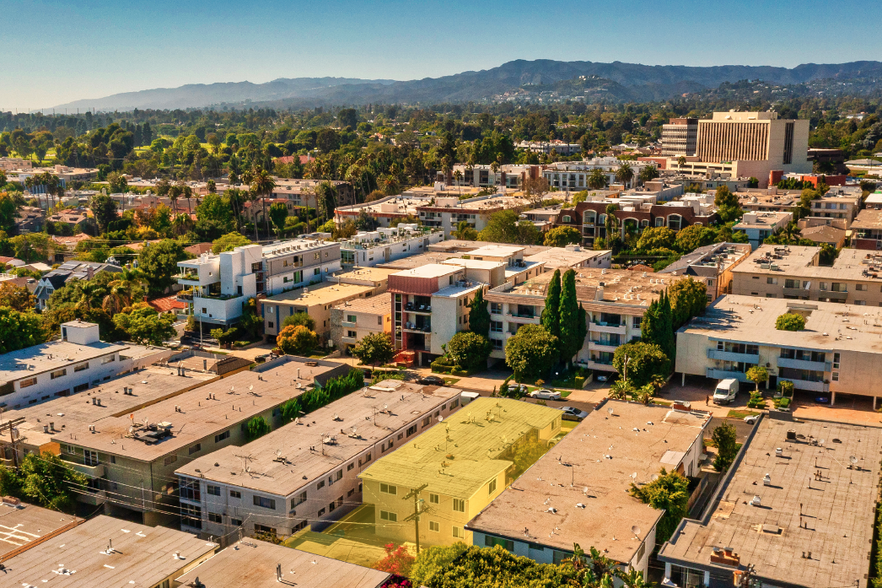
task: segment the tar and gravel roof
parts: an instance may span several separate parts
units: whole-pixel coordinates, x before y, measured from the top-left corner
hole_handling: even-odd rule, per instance
[[[716,576],[731,578],[733,568],[709,562],[713,549],[731,547],[739,557],[742,571],[749,564],[755,566],[756,576],[768,584],[821,588],[845,586],[861,588],[867,586],[866,574],[869,568],[880,473],[879,448],[882,443],[882,429],[822,421],[786,421],[765,418],[759,425],[743,456],[710,509],[703,522],[687,520],[660,552],[661,559],[709,570]],[[790,429],[798,437],[794,440],[786,439]],[[755,496],[760,498],[760,506],[749,504]],[[769,485],[762,480],[766,474],[770,477]],[[852,468],[852,457],[858,467]]]
[[[427,491],[466,499],[471,496],[490,480],[511,466],[512,462],[500,456],[510,449],[510,445],[534,430],[542,430],[560,420],[562,413],[558,410],[516,400],[478,398],[446,419],[442,426],[434,427],[389,455],[382,458],[358,476],[364,480],[389,482],[408,487],[415,487],[428,483]]]
[[[630,562],[663,513],[627,494],[632,482],[646,483],[663,468],[675,470],[694,442],[700,442],[709,418],[706,414],[685,412],[621,401],[608,401],[599,410],[595,410],[468,524],[467,529],[571,552],[574,543],[602,550],[607,557],[622,563]]]
[[[67,527],[71,527],[83,521],[75,517],[26,503],[16,505],[6,502],[0,502],[0,561],[16,550],[26,549],[36,544],[42,539]]]
[[[373,446],[408,423],[432,413],[447,401],[459,396],[461,390],[445,387],[425,386],[390,379],[353,393],[332,403],[241,447],[229,446],[185,464],[175,473],[283,496],[290,495],[320,476],[371,450]],[[242,472],[242,454],[249,454],[249,472]],[[333,444],[324,444],[323,439],[335,437]]]
[[[388,573],[282,546],[263,541],[247,539],[232,545],[177,579],[180,584],[187,586],[197,578],[205,588],[227,588],[233,586],[253,588],[276,588],[279,584],[276,575],[277,566],[281,565],[283,583],[301,588],[326,588],[334,585],[343,588],[378,588],[390,577]]]

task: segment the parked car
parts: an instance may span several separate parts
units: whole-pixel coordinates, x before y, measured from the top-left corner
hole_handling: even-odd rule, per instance
[[[601,383],[609,381],[608,380],[608,376],[606,375],[599,375],[594,379],[598,382],[602,382]]]
[[[444,379],[438,376],[432,375],[431,375],[420,378],[418,381],[419,384],[428,385],[436,385],[441,386],[445,385]]]
[[[718,383],[714,391],[713,398],[713,402],[719,405],[732,403],[736,399],[739,388],[739,383],[737,379],[731,378],[722,380]]]
[[[528,396],[538,399],[561,400],[561,393],[547,389],[537,389],[530,392]]]
[[[564,406],[559,409],[564,412],[563,419],[566,420],[580,421],[587,417],[588,413],[584,411],[578,409],[574,407]]]
[[[759,415],[749,415],[743,418],[744,422],[750,425],[752,425],[756,423],[759,417]]]

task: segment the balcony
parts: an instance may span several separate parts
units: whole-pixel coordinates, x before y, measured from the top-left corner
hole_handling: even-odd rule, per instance
[[[242,295],[236,294],[226,294],[210,292],[203,292],[201,293],[194,294],[194,297],[199,298],[213,300],[220,300],[224,301],[243,297]]]
[[[848,291],[839,291],[823,290],[819,292],[819,298],[829,298],[830,301],[839,302],[844,302],[848,297]]]
[[[589,360],[587,363],[587,367],[592,370],[610,372],[614,372],[616,371],[611,364],[606,363],[594,360]]]
[[[519,314],[512,314],[510,313],[505,316],[509,322],[523,323],[528,324],[539,324],[541,318],[537,315]]]
[[[825,383],[822,381],[811,381],[794,379],[782,377],[778,377],[779,381],[785,380],[793,383],[796,389],[813,392],[829,392],[829,384]]]
[[[741,362],[755,365],[759,363],[759,354],[752,354],[732,352],[723,351],[715,349],[707,349],[707,357],[711,359],[736,362]]]
[[[749,382],[745,373],[741,372],[710,368],[707,368],[706,373],[707,378],[720,380],[732,378],[736,379],[740,382],[746,383]]]
[[[593,321],[589,323],[589,332],[604,333],[623,335],[626,335],[627,324],[606,323],[598,321],[596,322]]]
[[[805,288],[799,287],[786,287],[786,285],[783,289],[783,296],[790,296],[799,298],[806,297],[810,296],[810,290]]]
[[[88,505],[95,506],[103,504],[106,499],[106,492],[102,490],[93,491],[87,488],[84,492],[78,493],[76,497],[78,501]]]
[[[64,460],[66,465],[78,472],[79,472],[91,478],[101,478],[105,476],[106,470],[105,465],[101,463],[91,466],[79,463],[71,462]]]
[[[622,344],[620,341],[612,340],[603,340],[597,341],[589,340],[589,351],[599,351],[614,352]]]
[[[829,362],[820,362],[814,361],[779,357],[777,360],[777,366],[780,368],[790,368],[820,372],[830,372],[832,368],[832,364]]]
[[[421,333],[431,333],[431,323],[423,323],[421,324],[417,323],[405,322],[402,326],[402,330],[406,332]]]
[[[404,306],[404,311],[408,313],[421,314],[427,315],[431,313],[431,305],[425,304],[406,303]]]

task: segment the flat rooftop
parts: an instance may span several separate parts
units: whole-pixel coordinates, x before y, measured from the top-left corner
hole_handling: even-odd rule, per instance
[[[734,295],[726,295],[708,306],[703,316],[695,318],[677,333],[699,334],[719,340],[738,341],[752,344],[802,348],[821,351],[836,349],[868,353],[882,353],[882,308],[827,302],[807,301]],[[808,316],[804,331],[780,331],[775,328],[776,317],[792,310]]]
[[[576,271],[576,294],[579,301],[587,303],[595,302],[616,303],[641,307],[648,307],[650,303],[658,298],[663,290],[679,278],[669,276],[659,277],[655,273],[630,271],[622,269],[582,268]],[[545,299],[547,286],[553,276],[552,270],[546,272],[517,286],[504,285],[491,290],[488,296],[501,295],[517,295]]]
[[[879,275],[882,270],[882,255],[874,251],[843,248],[832,266],[815,265],[815,260],[820,252],[820,246],[790,246],[762,245],[741,264],[732,270],[734,274],[744,273],[786,277],[797,277],[806,279],[847,280],[867,281],[880,279]]]
[[[717,243],[701,247],[683,256],[676,262],[657,273],[668,274],[675,272],[685,275],[714,276],[728,269],[740,261],[744,260],[751,252],[751,246],[746,243]]]
[[[388,280],[388,276],[396,271],[385,267],[374,267],[361,267],[347,271],[336,273],[330,279],[334,281],[338,280],[342,283],[367,284],[380,284],[384,283]]]
[[[449,259],[461,257],[464,253],[458,252],[426,252],[379,264],[377,267],[385,268],[398,271],[416,268],[429,264],[439,264],[444,261]]]
[[[581,247],[563,248],[555,247],[524,257],[524,261],[529,262],[545,262],[545,270],[563,269],[573,267],[597,257],[611,254],[610,250],[595,250],[585,249]]]
[[[766,583],[817,588],[840,586],[866,587],[880,472],[878,449],[882,441],[882,429],[822,421],[786,421],[764,418],[759,425],[743,456],[722,484],[722,490],[702,521],[686,520],[669,543],[664,544],[660,554],[662,560],[690,564],[731,578],[733,567],[710,562],[714,548],[731,547],[740,559],[739,569],[744,570],[747,564],[755,566],[757,576]],[[760,505],[752,506],[754,496],[760,498]],[[767,473],[771,481],[768,485],[763,482]],[[788,440],[789,431],[797,438]]]
[[[755,220],[749,221],[744,217],[732,228],[739,229],[757,228],[762,229],[776,226],[785,219],[789,220],[793,215],[789,212],[756,211],[758,212],[750,212],[745,214],[755,215]]]
[[[434,190],[431,194],[414,196],[409,196],[405,195],[386,198],[373,202],[340,207],[337,207],[336,211],[353,213],[365,210],[368,214],[401,215],[411,214],[416,215],[417,211],[417,207],[428,206],[432,201],[434,197]]]
[[[470,257],[480,257],[484,256],[502,258],[509,257],[521,253],[526,249],[522,246],[503,245],[497,244],[489,244],[480,247],[469,252]]]
[[[391,275],[412,278],[441,278],[462,271],[462,267],[447,265],[439,263],[432,263],[410,269],[397,272]]]
[[[499,267],[506,266],[505,262],[497,261],[470,259],[458,258],[452,258],[443,262],[441,264],[458,266],[468,269],[474,269],[491,270]]]
[[[279,586],[276,575],[277,566],[281,565],[283,582],[303,588],[326,588],[330,586],[338,586],[344,588],[378,588],[390,577],[388,573],[282,546],[263,541],[247,539],[225,549],[175,580],[186,587],[197,578],[205,588],[228,588],[232,586],[254,588],[275,588]]]
[[[271,303],[304,306],[335,304],[346,298],[362,296],[374,291],[372,286],[341,283],[337,284],[329,282],[324,282],[318,285],[295,289],[262,300],[262,304]]]
[[[432,428],[390,454],[379,459],[358,476],[364,480],[391,481],[402,486],[415,488],[427,483],[427,491],[465,498],[470,497],[491,479],[512,465],[512,461],[506,457],[510,447],[505,438],[513,442],[534,430],[540,431],[560,420],[563,413],[555,409],[511,399],[478,398],[447,418],[442,425]]]
[[[131,346],[100,341],[85,345],[78,344],[65,341],[53,341],[28,347],[16,351],[0,354],[0,382],[6,382],[20,379],[30,374],[41,373],[58,369],[64,367],[71,367],[79,362],[87,361],[116,352],[123,352]]]
[[[617,562],[629,563],[663,513],[627,494],[632,483],[645,484],[663,468],[673,470],[695,442],[701,443],[704,428],[711,417],[702,413],[692,413],[621,401],[610,400],[589,415],[468,524],[467,529],[551,547],[566,552],[572,552],[574,543],[595,547]],[[638,533],[631,532],[634,525],[640,529]]]
[[[241,447],[228,446],[183,465],[175,473],[278,495],[286,496],[364,452],[394,431],[416,419],[430,414],[443,404],[460,395],[460,390],[448,387],[426,386],[395,380],[388,380],[355,392]],[[250,456],[248,473],[242,472],[242,452]],[[334,436],[334,442],[322,444],[322,439]],[[278,452],[287,459],[281,463]]]
[[[859,212],[851,225],[851,231],[881,229],[882,227],[882,210],[872,209],[864,209]]]
[[[211,553],[217,548],[216,544],[201,540],[188,533],[164,527],[150,527],[102,515],[52,538],[6,561],[6,569],[3,577],[5,586],[63,586],[67,588],[130,588],[134,586],[153,586]]]
[[[0,502],[0,562],[12,552],[19,549],[27,549],[37,544],[43,539],[66,528],[71,528],[82,522],[82,519],[37,506],[25,503],[16,506],[7,502]]]
[[[302,393],[307,386],[313,383],[314,374],[301,362],[288,362],[264,371],[244,371],[134,411],[123,416],[106,418],[94,424],[96,432],[90,432],[87,424],[72,423],[61,433],[57,433],[52,439],[59,443],[72,443],[78,446],[142,461],[149,462],[197,442],[206,437],[220,432],[280,404],[285,401]],[[172,435],[156,443],[150,444],[134,439],[129,431],[133,424],[140,427],[145,420],[152,424],[167,422],[172,424]],[[323,372],[333,369],[319,365],[311,369]]]
[[[434,252],[465,253],[469,253],[485,245],[492,245],[495,243],[489,243],[458,239],[449,239],[441,242],[429,245],[428,250]],[[524,251],[524,256],[533,255],[545,251],[558,249],[552,247],[540,245],[518,245],[518,247],[522,247]],[[510,246],[506,244],[497,244],[495,245]]]
[[[57,398],[19,409],[4,411],[0,423],[10,420],[25,419],[15,426],[21,435],[20,440],[26,444],[41,446],[52,441],[53,437],[75,424],[91,424],[108,417],[127,416],[132,411],[207,383],[218,378],[215,374],[186,370],[184,376],[178,376],[175,367],[150,366],[144,369],[104,382],[99,386],[70,396]],[[51,424],[50,432],[44,432],[43,427]],[[125,394],[125,388],[131,388],[131,394]],[[100,404],[93,404],[97,398]]]
[[[755,192],[743,193],[745,192],[737,192],[735,196],[738,196],[741,207],[749,210],[753,208],[773,209],[788,210],[800,204],[801,192],[797,191],[792,193],[781,192],[774,194]]]
[[[339,243],[318,241],[313,239],[300,238],[298,239],[284,241],[263,246],[262,255],[264,259],[271,259],[297,253],[308,250],[316,250],[329,247],[339,247]]]
[[[383,315],[392,313],[391,295],[385,293],[366,298],[361,298],[336,305],[335,309],[353,312]]]

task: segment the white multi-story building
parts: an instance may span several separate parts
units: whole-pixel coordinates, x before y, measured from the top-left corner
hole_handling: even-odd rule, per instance
[[[189,313],[201,321],[211,324],[229,325],[240,319],[247,301],[259,294],[275,295],[285,291],[323,281],[326,275],[340,270],[340,244],[306,239],[298,239],[265,246],[249,245],[218,254],[204,254],[196,259],[178,262],[181,272],[177,275],[178,283],[186,287],[178,296],[190,304]]]
[[[368,267],[421,253],[425,253],[430,245],[441,242],[444,238],[443,230],[432,228],[420,228],[417,224],[401,223],[397,227],[379,228],[375,231],[367,231],[358,233],[348,240],[341,242],[341,262],[344,267]]]
[[[609,186],[619,184],[615,174],[623,164],[627,163],[633,171],[633,179],[622,188],[630,188],[636,185],[638,175],[643,168],[655,164],[651,162],[637,161],[623,161],[613,157],[599,157],[579,162],[559,162],[551,164],[542,171],[542,176],[547,180],[550,187],[565,190],[588,190],[588,178],[594,170],[600,170],[604,175]]]
[[[56,397],[67,396],[99,385],[117,375],[156,363],[172,355],[172,351],[167,349],[126,344],[117,344],[100,341],[98,324],[73,321],[61,325],[61,340],[33,346],[0,355],[0,407],[17,409]]]
[[[487,196],[481,196],[461,200],[455,196],[436,197],[433,202],[418,206],[417,210],[420,220],[425,226],[443,229],[445,236],[449,238],[452,232],[458,230],[459,224],[464,221],[470,228],[480,231],[486,227],[492,214],[505,210],[514,210],[518,212],[527,208],[531,202],[523,198],[496,194]]]

